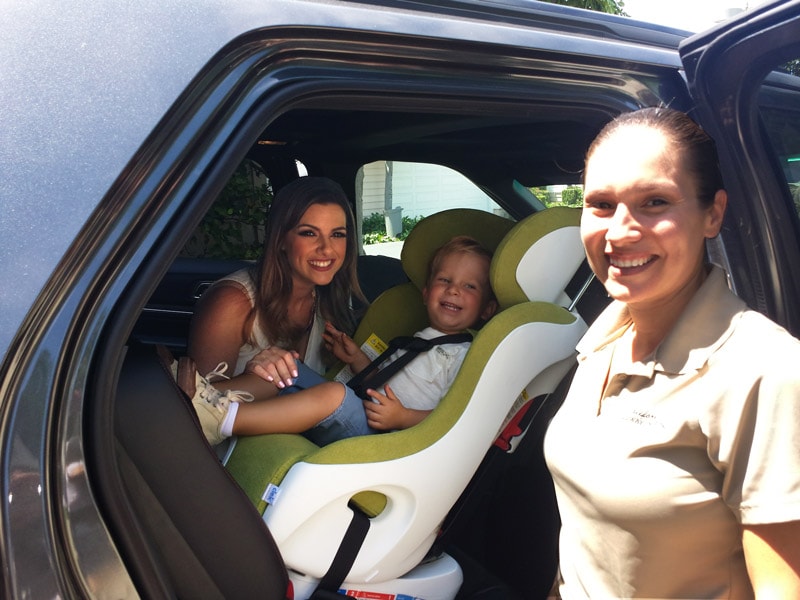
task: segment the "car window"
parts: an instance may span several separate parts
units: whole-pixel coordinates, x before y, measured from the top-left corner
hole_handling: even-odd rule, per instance
[[[759,98],[760,114],[765,125],[767,134],[778,160],[780,168],[794,205],[796,215],[800,215],[800,58],[783,65],[770,75],[763,86]]]
[[[364,254],[388,256],[399,258],[403,240],[418,221],[434,213],[451,208],[471,208],[509,217],[502,207],[463,175],[450,168],[434,164],[391,161],[377,161],[363,166],[357,174],[356,205]],[[181,251],[181,256],[189,258],[240,259],[253,260],[259,256],[264,240],[264,225],[273,197],[273,188],[268,175],[256,161],[244,159]],[[555,200],[557,193],[551,190],[550,197]],[[305,175],[302,165],[298,165],[300,174]]]
[[[240,259],[253,260],[259,256],[264,240],[264,226],[273,195],[272,186],[268,176],[257,162],[246,158],[238,167],[182,250],[181,256],[191,258]]]
[[[453,208],[471,208],[509,217],[504,209],[466,177],[455,170],[436,164],[394,161],[376,161],[363,166],[358,171],[356,185],[356,204],[359,217],[364,254],[387,256],[399,258],[403,240],[418,221],[434,213]]]
[[[557,185],[537,186],[528,189],[541,203],[544,208],[555,206],[562,206],[575,207],[579,208],[583,206],[583,184],[573,184],[569,185]]]

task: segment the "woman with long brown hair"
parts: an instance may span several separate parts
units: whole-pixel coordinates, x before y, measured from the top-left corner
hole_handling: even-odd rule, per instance
[[[188,354],[201,374],[213,372],[222,363],[228,366],[227,376],[236,376],[243,373],[248,362],[256,357],[266,374],[253,380],[265,384],[264,378],[274,377],[275,387],[281,388],[292,375],[297,358],[315,370],[322,373],[326,362],[322,337],[326,321],[351,334],[356,323],[351,301],[353,297],[365,303],[356,274],[357,246],[355,222],[350,204],[341,186],[329,179],[321,177],[302,177],[281,188],[275,196],[266,224],[264,249],[261,258],[252,268],[239,271],[216,282],[204,293],[197,306],[189,337]]]

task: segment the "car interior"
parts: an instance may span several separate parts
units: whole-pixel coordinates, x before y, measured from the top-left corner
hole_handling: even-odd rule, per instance
[[[272,193],[304,172],[337,180],[353,200],[358,222],[364,218],[357,181],[363,166],[376,161],[403,161],[448,167],[492,199],[495,213],[442,205],[421,219],[405,241],[419,239],[430,250],[462,225],[478,236],[486,234],[485,220],[503,222],[491,245],[508,248],[493,261],[493,286],[516,288],[501,312],[478,335],[457,388],[461,403],[446,398],[432,416],[411,430],[342,441],[320,449],[301,436],[259,436],[237,441],[227,463],[205,442],[190,404],[171,378],[163,352],[175,357],[185,354],[193,306],[210,283],[252,262],[246,257],[175,256],[136,317],[117,318],[109,336],[128,332],[124,358],[106,357],[98,367],[120,373],[115,393],[106,406],[98,405],[88,425],[98,477],[98,493],[135,582],[146,594],[170,590],[178,596],[233,597],[285,597],[287,565],[296,578],[325,579],[325,567],[341,543],[354,512],[368,515],[373,531],[351,560],[353,578],[367,581],[372,571],[396,579],[413,567],[445,556],[458,563],[464,581],[457,597],[533,598],[546,596],[555,575],[558,520],[552,489],[541,452],[542,435],[565,387],[576,341],[608,301],[602,286],[591,279],[577,235],[577,210],[545,207],[529,188],[580,184],[583,152],[597,131],[620,106],[528,107],[490,101],[479,106],[408,100],[399,108],[366,102],[356,111],[328,102],[325,108],[304,105],[283,113],[262,130],[240,158],[257,164]],[[418,296],[417,266],[409,266],[404,256],[360,255],[359,278],[371,305],[355,338],[362,342],[397,288]],[[563,210],[572,216],[570,253],[553,244],[536,245],[529,221]],[[411,528],[390,518],[420,504],[429,510],[412,543],[386,532]],[[260,497],[278,456],[285,495],[292,500],[266,506]],[[568,333],[542,332],[541,304],[579,325]],[[435,447],[431,437],[453,441],[446,453],[408,459],[409,450]],[[389,490],[400,482],[429,492],[405,504]],[[353,477],[319,475],[319,469],[358,471]],[[517,341],[507,328],[536,326]],[[482,422],[481,444],[472,444],[474,422]],[[109,422],[114,424],[111,441],[99,434]],[[478,407],[496,402],[489,419]],[[534,356],[541,356],[541,366],[525,370]],[[159,440],[169,439],[170,455],[165,457]],[[325,478],[350,484],[318,486]],[[429,494],[431,478],[439,479],[436,494]],[[497,393],[498,377],[512,386]],[[462,417],[469,418],[459,429],[452,426]],[[510,283],[527,276],[532,283]]]
[[[387,160],[440,165],[460,173],[491,198],[511,218],[516,220],[545,207],[527,188],[537,186],[581,184],[583,153],[596,132],[616,113],[612,108],[601,106],[566,110],[561,106],[539,107],[534,117],[526,115],[532,109],[503,103],[472,106],[469,114],[432,111],[430,107],[414,113],[415,102],[403,112],[371,110],[298,109],[281,115],[258,138],[245,155],[263,169],[274,189],[298,176],[298,162],[311,174],[329,177],[339,182],[349,197],[355,198],[357,173],[367,163]],[[234,259],[178,257],[151,297],[134,332],[136,339],[147,340],[153,331],[158,331],[157,339],[182,353],[188,334],[188,318],[200,292],[213,281],[250,263]],[[378,258],[365,254],[359,257],[359,280],[367,298],[372,301],[384,290],[405,278],[398,258]]]

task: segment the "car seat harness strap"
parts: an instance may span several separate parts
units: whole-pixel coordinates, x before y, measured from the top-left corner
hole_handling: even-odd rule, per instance
[[[355,391],[358,396],[365,400],[371,399],[366,393],[367,389],[378,389],[396,373],[422,352],[426,352],[438,345],[462,343],[472,341],[472,334],[464,333],[445,335],[429,339],[419,337],[401,336],[392,339],[387,349],[374,360],[363,370],[347,382],[348,386]],[[381,369],[381,365],[398,350],[407,351]]]
[[[342,595],[337,592],[353,565],[370,527],[370,518],[351,502],[347,504],[353,513],[353,517],[329,568],[308,600],[326,600],[341,599]]]

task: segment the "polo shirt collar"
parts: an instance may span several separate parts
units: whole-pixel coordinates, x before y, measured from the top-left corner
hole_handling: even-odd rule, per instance
[[[677,374],[699,370],[706,364],[709,358],[730,336],[738,319],[746,309],[746,304],[728,289],[725,271],[713,265],[708,276],[684,310],[672,330],[655,350],[654,357],[649,361],[648,370]],[[626,304],[614,301],[599,317],[576,347],[581,355],[593,353],[602,349],[621,336],[632,322]]]

